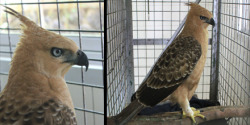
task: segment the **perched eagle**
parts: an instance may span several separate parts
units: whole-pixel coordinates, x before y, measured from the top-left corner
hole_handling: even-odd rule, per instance
[[[72,100],[66,83],[64,79],[64,76],[71,67],[76,64],[81,66],[85,65],[87,70],[89,63],[86,54],[81,51],[75,43],[71,40],[55,33],[46,30],[40,27],[30,20],[9,7],[4,7],[7,9],[4,11],[16,17],[22,22],[21,27],[23,33],[18,44],[11,62],[11,67],[9,73],[7,85],[0,94],[0,125],[75,125],[76,123],[75,112]]]
[[[135,93],[132,98],[132,101],[121,113],[114,117],[116,124],[124,124],[126,123],[145,107],[148,106],[152,107],[164,100],[170,100],[174,103],[178,103],[181,107],[183,111],[185,116],[191,117],[195,123],[194,117],[199,116],[203,118],[204,116],[198,113],[201,113],[195,109],[190,107],[189,101],[193,95],[197,87],[202,73],[205,65],[207,52],[208,48],[208,32],[207,28],[210,24],[215,25],[212,15],[208,10],[195,3],[188,3],[187,5],[191,7],[188,13],[185,25],[181,33],[177,37],[163,53],[157,61],[148,75],[147,79],[144,80]]]

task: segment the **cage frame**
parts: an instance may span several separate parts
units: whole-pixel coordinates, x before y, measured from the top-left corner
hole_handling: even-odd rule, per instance
[[[235,6],[238,4],[247,5],[249,4],[245,3],[247,1],[241,1],[244,3],[235,2],[235,3],[229,0],[222,2],[224,1],[217,0],[213,0],[212,2],[213,12],[212,12],[214,16],[213,17],[216,23],[212,30],[212,39],[209,39],[209,44],[211,44],[211,57],[210,74],[210,78],[209,82],[210,86],[209,91],[209,100],[214,101],[219,101],[219,87],[221,86],[217,85],[222,83],[219,83],[220,75],[219,69],[221,65],[220,60],[220,56],[221,47],[220,49],[221,26],[221,15],[223,15],[221,12],[222,5],[223,7],[222,3],[227,4],[236,4]],[[234,15],[229,15],[227,16],[232,16],[232,18],[238,17]],[[250,19],[243,18],[241,18],[246,20],[246,21]],[[138,44],[142,43],[143,44],[140,40],[138,43]],[[247,97],[249,98],[249,94],[248,96],[246,94],[246,98]],[[146,2],[145,0],[145,6],[146,4],[147,0]],[[249,66],[249,64],[245,64],[248,66]],[[231,29],[234,30],[238,30],[236,29]],[[147,29],[144,30],[147,31]],[[241,71],[238,72],[241,73]],[[243,120],[244,124],[246,121],[244,122]],[[247,34],[246,32],[245,35]],[[249,38],[249,33],[248,36]],[[248,62],[243,62],[246,63]],[[144,80],[146,79],[145,77]],[[234,14],[233,12],[232,14]],[[226,15],[225,13],[224,15]],[[239,16],[238,18],[240,18]],[[231,22],[230,20],[229,22]],[[149,42],[151,42],[150,40]],[[246,75],[245,77],[247,77]],[[247,78],[246,80],[248,80]],[[249,52],[249,49],[248,50]],[[147,75],[146,76],[147,78]]]

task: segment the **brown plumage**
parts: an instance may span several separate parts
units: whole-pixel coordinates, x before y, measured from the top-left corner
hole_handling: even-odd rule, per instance
[[[55,33],[46,30],[36,25],[34,22],[23,16],[11,8],[5,7],[7,9],[4,11],[18,18],[22,23],[22,31],[23,33],[15,51],[11,64],[11,67],[9,72],[8,83],[0,94],[0,125],[26,125],[24,124],[35,125],[43,124],[50,125],[60,125],[64,124],[71,125],[76,124],[75,112],[71,97],[64,79],[64,76],[73,64],[75,64],[88,67],[88,58],[77,46],[73,41]]]
[[[134,117],[143,107],[148,106],[154,106],[162,101],[166,100],[170,100],[174,103],[179,103],[184,113],[195,121],[193,118],[196,116],[203,116],[194,114],[194,112],[189,105],[189,101],[194,93],[196,89],[201,75],[205,64],[208,45],[208,33],[207,28],[210,24],[214,25],[214,21],[210,12],[204,8],[197,4],[191,3],[186,4],[191,7],[190,11],[188,13],[187,19],[183,30],[178,36],[164,52],[154,65],[146,80],[144,80],[132,98],[132,103],[125,108],[121,113],[114,117],[117,124],[125,124],[130,119]]]

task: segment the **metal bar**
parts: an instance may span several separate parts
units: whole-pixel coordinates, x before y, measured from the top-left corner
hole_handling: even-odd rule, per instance
[[[0,53],[6,53],[13,54],[13,52],[9,52],[8,50],[8,52],[2,51],[0,51]]]
[[[220,3],[225,4],[233,4],[246,5],[250,5],[250,3],[242,3],[238,2],[240,3],[236,2],[235,3],[227,2],[223,2],[223,1]]]
[[[0,75],[8,75],[8,73],[6,72],[0,72]]]
[[[59,34],[61,34],[61,28],[60,21],[60,17],[59,4],[57,2],[56,6],[57,4],[57,11],[58,25],[58,26],[59,31],[60,29]],[[55,1],[58,2],[58,0]]]
[[[79,86],[83,86],[90,87],[103,89],[104,87],[105,86],[92,85],[93,84],[83,83],[70,81],[66,81],[67,84],[78,85]],[[9,75],[8,72],[0,72],[0,75]]]
[[[161,20],[159,19],[159,20],[155,19],[153,21],[155,21],[155,22],[161,22],[161,21],[170,22],[172,21],[172,22],[180,22],[180,20],[168,20],[168,19],[165,19],[164,18]],[[132,21],[148,21],[143,19],[133,19]],[[153,11],[153,12],[171,12],[171,11]],[[176,11],[176,12],[181,12],[181,11]],[[188,12],[188,11],[183,11],[183,12]],[[137,11],[133,11],[133,12],[137,12]],[[145,12],[145,11],[141,11],[141,12]],[[170,29],[169,31],[171,31]],[[136,30],[133,30],[136,31]],[[173,11],[172,12],[173,12]],[[164,30],[165,31],[165,30]]]
[[[70,1],[56,2],[26,2],[22,4],[63,4],[78,3],[91,3],[104,2],[104,0],[100,0],[96,1],[98,0],[94,1],[95,0],[91,1]],[[4,5],[18,5],[21,3],[7,3]]]
[[[171,10],[173,11],[169,10],[171,11],[166,10],[158,11],[160,10],[155,10],[153,11],[149,11],[152,12],[188,12],[186,11],[179,11]],[[134,12],[146,12],[143,10],[139,10],[137,11],[131,11]],[[170,21],[171,21],[171,20],[170,19]]]
[[[90,58],[87,60],[91,61],[102,62],[105,60],[103,59],[97,59]],[[6,53],[13,54],[15,52],[12,52],[0,51],[0,53]],[[86,51],[84,52],[88,52],[90,51]]]
[[[103,51],[91,50],[84,50],[84,52],[91,52],[98,53]],[[104,59],[97,59],[89,58],[89,60],[94,61],[104,61]],[[13,53],[15,52],[5,51],[0,51],[0,53]],[[0,46],[6,47],[10,47],[8,45],[4,45],[0,44]],[[16,45],[11,45],[11,47],[16,47]]]
[[[170,3],[170,2],[175,3],[179,3],[179,1],[167,0],[161,0],[163,1],[155,0],[151,0],[153,1],[148,1],[152,3],[153,2],[157,2]],[[186,0],[184,1],[185,0],[181,1],[181,3],[185,3],[190,2],[190,0]],[[139,1],[137,2],[141,2],[141,3],[146,1]],[[205,2],[208,3],[214,3],[212,2]],[[136,1],[131,1],[134,2]],[[197,1],[196,0],[196,2],[197,2]]]
[[[77,4],[77,17],[78,25],[78,29],[81,29],[80,20],[80,14],[79,7],[79,3],[78,2],[80,1],[77,0],[76,6]],[[83,92],[85,92],[84,87],[85,86],[82,86],[82,90],[83,102],[82,101],[83,105],[83,108],[86,109],[85,93]],[[81,32],[78,32],[79,38],[79,42],[80,50],[82,50],[82,41]],[[82,81],[80,82],[84,83],[83,68],[83,66],[81,66],[81,79]],[[86,112],[85,111],[83,112],[84,116],[84,124],[86,125],[87,122],[86,117]]]
[[[105,87],[103,86],[96,85],[85,83],[76,82],[70,81],[66,81],[66,83],[74,85],[84,86],[89,87],[98,88],[102,89]],[[1,74],[1,73],[0,72],[0,74]],[[8,75],[8,74],[7,73],[7,75]]]
[[[162,39],[154,38],[156,39],[133,39],[133,45],[160,45],[165,44],[165,45],[169,43],[170,39]],[[211,45],[212,43],[212,39],[209,39],[208,41],[208,45]],[[145,41],[146,40],[146,44]]]
[[[102,64],[103,70],[105,66],[103,65],[105,65],[104,60],[104,42],[103,35],[101,32],[101,45],[102,59],[103,59]],[[100,19],[100,30],[103,31],[103,25],[102,20],[103,22],[102,17],[103,16],[105,15],[102,15],[102,9],[101,2],[99,2],[99,11],[100,17],[99,15]],[[104,83],[103,81],[103,86],[105,86],[106,81],[107,83],[106,79],[107,75],[104,74],[106,74],[104,69],[102,73],[103,75],[103,79]],[[105,92],[104,90],[104,94],[105,96]],[[105,10],[104,7],[103,10]],[[105,98],[104,99],[105,101]]]
[[[108,98],[107,94],[108,95],[108,86],[107,82],[108,84],[107,76],[108,78],[107,72],[108,68],[107,55],[107,50],[108,52],[107,48],[108,44],[107,46],[108,39],[107,36],[108,38],[107,27],[107,22],[108,16],[105,14],[107,14],[108,2],[107,0],[106,0],[104,4],[105,4],[104,10],[104,14],[103,16],[107,17],[105,18],[104,19],[104,25],[103,23],[105,32],[104,35],[104,40],[105,44],[103,45],[105,49],[103,49],[104,54],[103,55],[104,57],[103,58],[105,59],[104,64],[105,65],[104,68],[103,73],[104,77],[103,75],[104,89],[105,87],[104,92],[104,122],[107,123],[107,116],[108,110],[107,112],[108,107],[108,103],[107,103]]]
[[[45,30],[53,31],[57,31],[70,32],[93,32],[100,33],[104,33],[104,31],[100,31],[88,30],[79,30],[81,29],[77,30],[72,30],[58,29],[47,29]],[[0,28],[0,30],[22,30],[19,28]]]
[[[145,32],[144,33],[145,34],[145,41],[144,42],[146,44],[146,39],[147,39],[147,30],[146,30],[148,26],[147,26],[147,23],[149,19],[149,16],[147,21],[147,13],[145,12],[145,20],[146,20],[144,26],[145,27]],[[146,4],[148,3],[146,2],[147,0],[145,0],[145,11],[147,11],[147,9],[149,9],[149,8],[147,8]],[[146,64],[145,64],[147,66],[147,52],[145,54],[146,59],[145,59],[146,61],[145,62]],[[147,47],[145,47],[145,49],[147,51]],[[146,67],[146,72],[147,72],[147,67]],[[150,15],[148,14],[148,16]],[[149,1],[149,0],[148,0]],[[149,3],[149,2],[148,2]]]
[[[209,96],[210,100],[218,100],[218,86],[219,68],[219,49],[220,31],[220,16],[219,11],[220,13],[221,5],[220,0],[214,0],[214,6],[213,17],[216,23],[216,24],[213,29],[213,39],[212,43],[211,60],[211,67],[210,87],[210,94]]]
[[[250,21],[250,18],[245,18],[238,16],[231,15],[224,13],[220,13],[220,14],[232,17],[238,18]]]
[[[42,20],[41,12],[42,14],[41,9],[41,7],[39,3],[40,3],[40,0],[38,0],[38,5],[37,3],[39,12],[40,25],[42,27],[43,26],[42,23],[43,25]]]
[[[140,63],[138,54],[139,52],[139,48],[137,45],[137,55],[136,59],[138,60],[137,63],[138,67]],[[138,10],[138,0],[136,0],[136,10],[137,12]],[[137,25],[136,29],[139,29],[139,25],[138,27],[139,24],[138,21],[136,21]],[[138,16],[139,16],[138,12],[136,14],[136,20],[138,20]],[[136,35],[137,39],[139,38],[139,34],[137,30],[137,37]],[[139,69],[139,67],[137,71],[138,75],[140,74]],[[136,81],[139,83],[139,79]],[[136,42],[138,42],[137,40]],[[139,84],[137,85],[139,86]]]
[[[128,90],[127,95],[127,103],[130,103],[130,98],[134,92],[135,91],[134,87],[134,69],[133,52],[133,35],[132,28],[133,30],[132,19],[132,4],[131,0],[126,0],[126,24],[127,30],[126,34],[127,40],[126,50],[127,62],[127,77],[128,75],[127,86]]]
[[[156,48],[155,44],[156,34],[154,31],[154,35],[153,46],[153,50],[157,49]],[[153,7],[154,9],[152,10],[155,11],[156,6],[154,1],[153,3]],[[154,21],[154,28],[155,31],[156,29],[155,28],[156,25],[156,22]],[[155,12],[153,12],[154,14],[154,20],[155,20],[156,20],[156,18],[155,14],[156,16]],[[154,58],[154,62],[156,57],[155,53],[155,51],[153,56],[154,56],[153,60]],[[161,30],[163,30],[163,23],[162,21],[162,26]],[[163,39],[162,41],[163,37],[162,39],[159,41],[163,42]],[[162,20],[164,20],[163,17]],[[140,41],[136,42],[139,43],[139,42]],[[163,2],[162,5],[163,7]],[[163,34],[161,35],[163,36]],[[149,48],[148,50],[150,50]],[[163,16],[163,13],[162,14]],[[139,68],[138,67],[138,69],[139,69]],[[136,77],[136,76],[135,75],[135,77]]]
[[[92,113],[99,114],[100,115],[104,115],[104,113],[103,112],[99,112],[91,110],[89,110],[81,108],[76,107],[75,109],[81,111]]]

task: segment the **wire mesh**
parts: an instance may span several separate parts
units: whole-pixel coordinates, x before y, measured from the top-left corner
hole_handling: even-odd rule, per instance
[[[125,106],[131,96],[130,94],[133,89],[133,75],[133,70],[131,70],[133,67],[133,62],[132,57],[133,53],[132,48],[131,23],[131,12],[132,11],[128,12],[131,7],[131,0],[108,0],[107,3],[107,43],[106,41],[107,47],[107,116],[113,116],[120,112]]]
[[[221,9],[219,13],[221,17],[220,24],[220,31],[219,36],[220,34],[219,51],[219,77],[218,90],[219,88],[218,99],[222,105],[249,105],[250,103],[250,48],[250,22],[250,1],[246,0],[235,0],[237,1],[230,0],[226,0],[220,3]],[[230,125],[246,125],[250,123],[250,118],[232,118],[229,122]]]
[[[104,91],[103,72],[103,65],[104,61],[103,56],[103,44],[104,30],[103,26],[104,18],[104,0],[88,0],[76,1],[54,0],[15,0],[9,1],[5,0],[1,0],[0,3],[16,10],[29,18],[39,25],[48,30],[56,32],[71,39],[76,42],[79,46],[88,56],[90,65],[88,72],[84,72],[84,67],[73,66],[66,75],[65,78],[67,83],[75,106],[78,124],[85,125],[99,125],[104,123],[104,108],[103,106],[104,102],[103,95]],[[12,55],[15,50],[17,42],[19,41],[20,31],[20,22],[11,15],[4,13],[1,9],[0,16],[0,85],[3,90],[8,78],[8,72],[10,67],[9,62],[11,61]]]
[[[149,71],[156,60],[168,43],[175,30],[178,28],[181,22],[185,17],[189,9],[190,8],[184,4],[190,2],[196,2],[195,1],[165,0],[156,0],[158,1],[150,0],[132,0],[133,25],[134,61],[134,70],[135,88],[135,92],[138,87],[142,82],[144,78]],[[205,67],[198,87],[196,93],[200,99],[209,99],[210,77],[211,53],[211,46],[209,43],[207,58]],[[213,0],[200,1],[200,5],[206,8],[210,11],[212,11],[213,4]],[[209,38],[211,38],[211,32],[211,27],[209,27]]]

